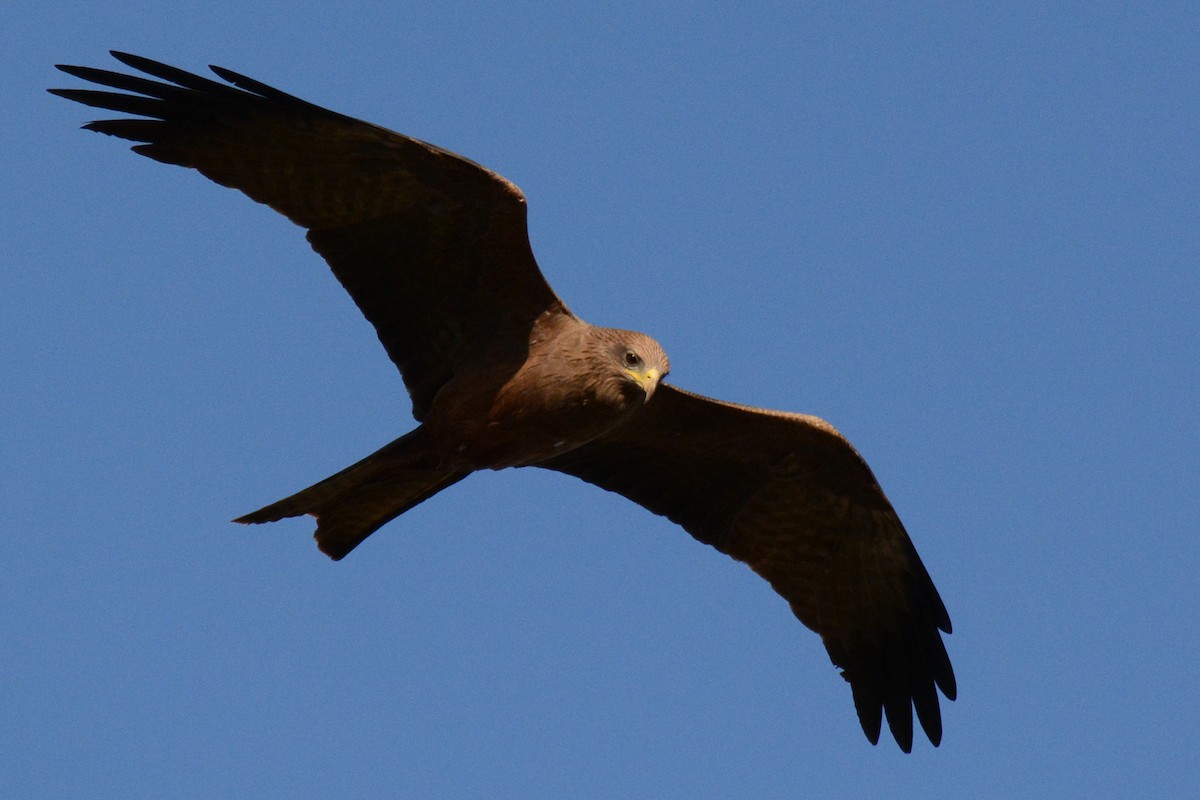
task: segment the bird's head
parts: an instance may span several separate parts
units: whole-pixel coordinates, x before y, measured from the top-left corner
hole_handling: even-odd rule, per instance
[[[653,339],[647,335],[631,331],[617,331],[618,336],[610,349],[610,354],[616,361],[626,387],[634,392],[642,395],[645,401],[649,401],[660,381],[668,374],[670,367],[668,359],[661,346]]]

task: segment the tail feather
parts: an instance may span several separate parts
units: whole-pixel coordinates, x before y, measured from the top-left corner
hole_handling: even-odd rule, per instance
[[[317,518],[318,524],[314,537],[320,550],[335,560],[340,560],[371,534],[396,517],[465,477],[468,473],[435,467],[429,458],[419,428],[351,466],[295,494],[239,518],[234,522],[258,524],[308,514]]]

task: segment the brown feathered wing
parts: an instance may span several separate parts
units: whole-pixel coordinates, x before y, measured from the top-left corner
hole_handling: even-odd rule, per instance
[[[122,90],[54,89],[53,93],[87,105],[145,117],[91,122],[88,129],[138,142],[134,151],[159,161],[194,168],[217,183],[239,190],[309,230],[308,237],[377,332],[379,339],[405,379],[417,419],[423,418],[436,391],[465,364],[490,351],[524,349],[532,323],[544,312],[570,314],[541,275],[528,242],[525,199],[518,188],[497,174],[441,148],[316,106],[229,70],[211,67],[227,85],[143,57],[114,52],[114,58],[161,81],[94,68],[60,65],[59,69],[94,83]]]
[[[861,725],[871,742],[878,742],[883,713],[903,750],[911,750],[913,708],[934,745],[941,741],[941,718],[935,685],[951,700],[956,696],[955,678],[939,632],[952,630],[947,611],[894,510],[862,458],[834,428],[814,417],[763,410],[720,402],[662,384],[641,415],[616,432],[539,466],[567,473],[621,495],[683,526],[693,537],[749,565],[788,601],[797,618],[821,636],[831,658],[851,685]]]

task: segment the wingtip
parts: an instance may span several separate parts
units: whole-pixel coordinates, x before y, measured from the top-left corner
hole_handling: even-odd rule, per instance
[[[131,67],[137,68],[136,63],[142,58],[129,52],[113,49],[109,49],[109,55],[121,63]]]
[[[868,698],[862,687],[858,685],[842,670],[840,674],[850,685],[857,715],[862,729],[867,739],[873,746],[877,746],[880,738],[882,727],[882,706]]]
[[[908,755],[912,750],[914,737],[911,701],[906,701],[907,709],[898,709],[894,712],[890,709],[885,708],[889,729],[901,750]]]
[[[114,49],[110,49],[109,54],[115,59],[129,66],[136,68],[136,62],[149,60],[144,57],[124,51]]]

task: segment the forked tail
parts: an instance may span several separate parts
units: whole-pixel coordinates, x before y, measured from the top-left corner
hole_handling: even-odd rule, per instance
[[[372,533],[391,520],[437,493],[464,478],[469,473],[436,468],[429,456],[422,429],[418,428],[347,468],[297,493],[235,520],[240,523],[264,523],[307,514],[316,517],[318,524],[314,537],[320,550],[335,560],[340,560]]]

